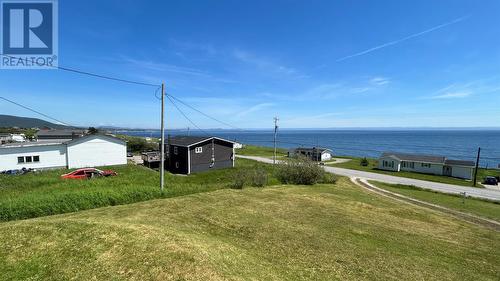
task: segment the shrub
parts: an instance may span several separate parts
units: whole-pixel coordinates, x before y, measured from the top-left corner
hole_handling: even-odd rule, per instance
[[[232,174],[231,179],[230,187],[234,189],[242,189],[245,184],[247,181],[247,174],[246,170],[238,170]]]
[[[360,164],[361,166],[365,166],[365,167],[369,165],[369,162],[365,156],[364,158],[360,160]]]
[[[250,182],[251,186],[256,187],[263,187],[267,185],[268,181],[268,175],[267,173],[264,169],[260,169],[258,168],[253,170],[249,172],[250,176],[248,178]]]
[[[241,189],[247,184],[248,184],[254,187],[263,187],[267,185],[268,180],[268,176],[267,172],[263,169],[259,168],[255,168],[250,170],[239,170],[233,173],[231,179],[230,187],[234,189]]]
[[[315,163],[307,159],[288,159],[278,164],[276,172],[276,176],[282,183],[287,184],[313,185],[321,181],[325,172],[322,167],[319,166]]]
[[[321,178],[321,183],[326,184],[335,184],[337,180],[337,178],[334,174],[330,173],[324,172],[322,179]]]

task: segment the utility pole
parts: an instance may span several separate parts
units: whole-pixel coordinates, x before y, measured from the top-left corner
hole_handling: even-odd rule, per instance
[[[274,131],[274,151],[273,164],[276,164],[276,160],[277,146],[276,147],[277,133],[278,127],[277,123],[279,119],[277,118],[279,117],[274,117],[274,126],[275,124]]]
[[[163,81],[161,89],[161,137],[160,158],[160,187],[162,194],[164,189],[165,160],[165,145],[164,126],[164,122],[165,100],[165,85]]]
[[[473,186],[476,186],[477,179],[477,175],[479,166],[480,156],[481,149],[479,146],[477,156],[476,165],[474,173],[474,179]]]

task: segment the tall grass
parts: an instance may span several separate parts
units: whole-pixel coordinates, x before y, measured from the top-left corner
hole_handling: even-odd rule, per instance
[[[232,180],[231,175],[236,171],[258,168],[271,175],[271,167],[250,160],[238,159],[236,168],[210,171],[186,176],[174,175],[166,173],[166,187],[163,193],[159,191],[159,173],[141,166],[129,165],[110,168],[118,172],[118,177],[100,178],[89,180],[62,180],[59,176],[69,170],[54,170],[20,176],[14,176],[0,175],[0,221],[5,221],[30,218],[65,213],[107,206],[126,204],[158,198],[164,198],[228,188]],[[276,178],[273,183],[277,183]]]

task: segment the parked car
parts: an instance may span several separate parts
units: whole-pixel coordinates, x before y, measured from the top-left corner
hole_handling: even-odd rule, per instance
[[[68,179],[90,179],[98,177],[104,177],[115,176],[118,174],[117,173],[111,170],[105,170],[103,171],[98,169],[92,168],[82,168],[84,169],[79,169],[69,173],[62,175],[61,174],[61,178]]]
[[[0,174],[13,175],[23,175],[32,172],[36,172],[36,170],[31,168],[28,169],[28,168],[23,167],[22,169],[12,170],[6,170],[1,172]]]
[[[496,177],[490,176],[484,178],[483,184],[492,185],[498,185],[498,181]]]

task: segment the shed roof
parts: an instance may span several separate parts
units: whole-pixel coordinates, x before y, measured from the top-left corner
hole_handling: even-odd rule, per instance
[[[188,147],[205,141],[213,139],[217,139],[225,142],[235,144],[233,143],[235,142],[224,139],[217,137],[213,137],[189,136],[175,136],[170,138],[170,143],[171,145],[182,146]]]

